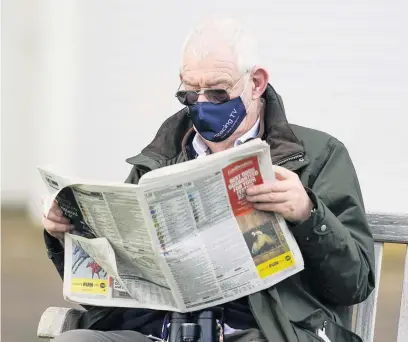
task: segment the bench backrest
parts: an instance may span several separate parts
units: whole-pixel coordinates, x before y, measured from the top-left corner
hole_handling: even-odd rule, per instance
[[[382,260],[384,243],[395,243],[408,245],[408,215],[372,214],[368,214],[368,219],[371,226],[375,242],[376,276],[376,288],[366,301],[360,304],[356,308],[356,319],[355,332],[362,338],[364,342],[373,342],[375,324],[377,301],[380,283],[380,277]],[[398,326],[397,342],[408,342],[408,249],[406,249],[405,256],[403,284]]]

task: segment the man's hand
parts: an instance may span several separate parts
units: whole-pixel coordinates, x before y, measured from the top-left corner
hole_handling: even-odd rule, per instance
[[[53,201],[52,205],[48,213],[48,217],[44,211],[43,225],[47,232],[51,235],[58,238],[62,237],[63,233],[71,231],[75,226],[71,225],[69,219],[64,216],[62,211],[59,207],[56,201]]]
[[[263,211],[268,211],[280,213],[286,220],[293,222],[302,222],[310,217],[313,204],[305,190],[297,174],[289,170],[279,166],[274,166],[276,181],[253,186],[247,189],[247,200],[253,203],[255,209]]]

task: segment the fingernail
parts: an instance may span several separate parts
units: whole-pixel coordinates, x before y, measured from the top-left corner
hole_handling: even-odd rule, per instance
[[[70,230],[73,230],[75,227],[72,223],[69,227]]]
[[[59,216],[62,216],[63,214],[63,212],[59,209],[55,211],[57,212],[55,213]]]

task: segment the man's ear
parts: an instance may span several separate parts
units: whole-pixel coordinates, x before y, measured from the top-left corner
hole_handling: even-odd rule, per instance
[[[260,98],[264,92],[268,84],[269,78],[268,72],[263,68],[259,67],[255,67],[252,72],[252,79],[253,83],[252,96],[253,100]]]

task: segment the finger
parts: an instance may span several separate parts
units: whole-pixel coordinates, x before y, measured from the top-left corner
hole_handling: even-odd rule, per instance
[[[59,216],[63,216],[63,212],[59,206],[58,202],[54,200],[52,204],[51,210],[57,214]]]
[[[272,182],[268,182],[261,184],[252,186],[247,189],[246,192],[247,195],[251,196],[270,193],[271,192],[283,192],[288,191],[291,187],[291,182],[289,181],[274,181]]]
[[[272,184],[270,183],[262,183],[264,184],[255,185],[247,188],[246,191],[246,195],[249,196],[255,196],[257,195],[270,193],[272,190]]]
[[[48,214],[47,218],[52,221],[54,221],[60,223],[69,224],[70,222],[70,220],[64,216],[61,216],[60,213],[55,211],[56,210],[51,210]]]
[[[59,232],[47,231],[48,233],[49,234],[54,237],[61,240],[62,238],[63,240],[64,236],[65,232]]]
[[[298,177],[297,174],[283,167],[274,165],[273,168],[273,170],[275,174],[276,179],[283,181],[284,180],[288,180],[295,179]]]
[[[49,234],[56,238],[61,240],[62,238],[63,240],[64,234],[65,233],[56,232],[48,232]]]
[[[51,208],[59,208],[58,203],[55,199],[52,201]]]
[[[280,203],[284,202],[288,200],[289,194],[288,192],[269,192],[269,193],[252,196],[247,196],[246,199],[250,202],[252,202],[257,203],[255,202],[264,203]]]
[[[49,210],[48,214],[52,213],[57,216],[59,217],[63,217],[64,215],[63,211],[60,208],[57,202],[53,201],[52,205]]]
[[[71,231],[74,227],[73,225],[69,224],[65,224],[49,220],[50,219],[44,219],[43,224],[45,229],[49,232],[67,232]]]

